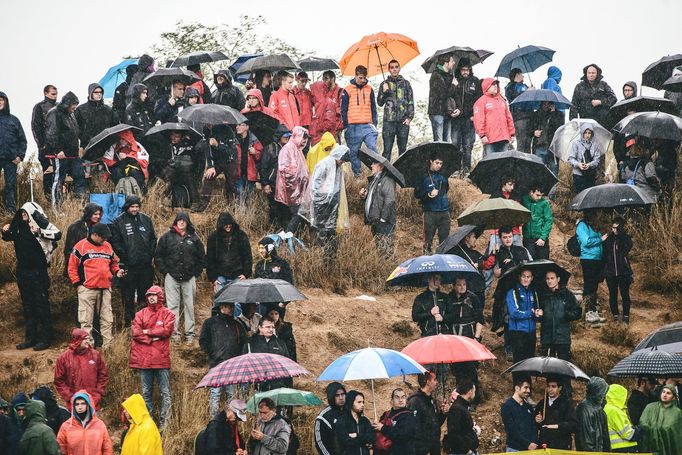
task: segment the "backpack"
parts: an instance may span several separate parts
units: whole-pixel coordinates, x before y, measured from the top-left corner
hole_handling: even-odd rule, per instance
[[[127,196],[131,195],[135,195],[142,198],[142,191],[136,179],[132,177],[122,177],[117,183],[115,187],[115,193],[123,194]]]
[[[376,437],[373,446],[375,453],[380,452],[388,452],[392,446],[393,441],[389,439],[380,431],[376,430],[375,433]],[[399,416],[406,413],[412,413],[413,411],[408,410],[404,410],[394,415],[392,419],[388,417],[389,415],[389,411],[386,411],[381,417],[380,421],[383,425],[391,427],[394,426],[396,418]]]
[[[566,244],[566,248],[570,255],[574,257],[580,257],[581,253],[581,250],[580,245],[578,239],[576,235],[573,235],[573,236],[569,238]]]

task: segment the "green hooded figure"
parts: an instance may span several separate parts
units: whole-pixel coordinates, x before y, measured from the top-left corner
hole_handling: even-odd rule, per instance
[[[62,455],[53,430],[46,424],[46,409],[44,403],[38,400],[29,400],[25,407],[25,413],[24,422],[25,430],[20,441],[20,453],[27,455]]]
[[[640,426],[644,427],[645,433],[644,438],[641,444],[641,448],[646,452],[653,452],[659,455],[676,455],[682,453],[682,411],[677,405],[677,398],[675,388],[671,385],[666,385],[662,387],[659,401],[650,404],[646,406],[640,419]]]

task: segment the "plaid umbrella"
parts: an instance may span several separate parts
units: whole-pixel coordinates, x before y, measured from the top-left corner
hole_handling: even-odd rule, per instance
[[[671,353],[654,349],[652,350],[640,350],[633,353],[623,359],[619,362],[609,371],[608,375],[619,377],[640,377],[644,376],[663,377],[677,377],[682,375],[682,354]]]
[[[265,353],[249,353],[240,356],[234,357],[223,362],[211,369],[197,385],[194,389],[206,387],[215,387],[233,384],[261,383],[266,381],[300,376],[310,374],[307,370],[292,360],[280,355]]]

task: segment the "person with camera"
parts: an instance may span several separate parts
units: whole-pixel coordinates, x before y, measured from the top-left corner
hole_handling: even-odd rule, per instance
[[[609,301],[611,313],[615,321],[629,324],[630,306],[630,287],[633,281],[633,274],[628,255],[634,245],[632,239],[624,230],[625,221],[623,217],[617,215],[612,221],[610,231],[602,236],[602,245],[604,269],[603,273],[609,290]],[[622,301],[622,316],[620,315],[618,305],[618,296],[619,290]]]

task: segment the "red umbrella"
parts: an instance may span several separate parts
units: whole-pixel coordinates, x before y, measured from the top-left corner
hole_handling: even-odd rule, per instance
[[[300,376],[311,374],[307,370],[292,360],[280,355],[265,353],[249,353],[226,360],[214,367],[206,374],[195,388],[210,387],[216,387],[233,384],[260,383],[266,381]]]
[[[410,357],[422,365],[433,364],[445,364],[476,361],[491,360],[495,360],[496,356],[483,345],[475,340],[464,336],[439,334],[418,339],[414,341],[402,350],[402,353]]]

